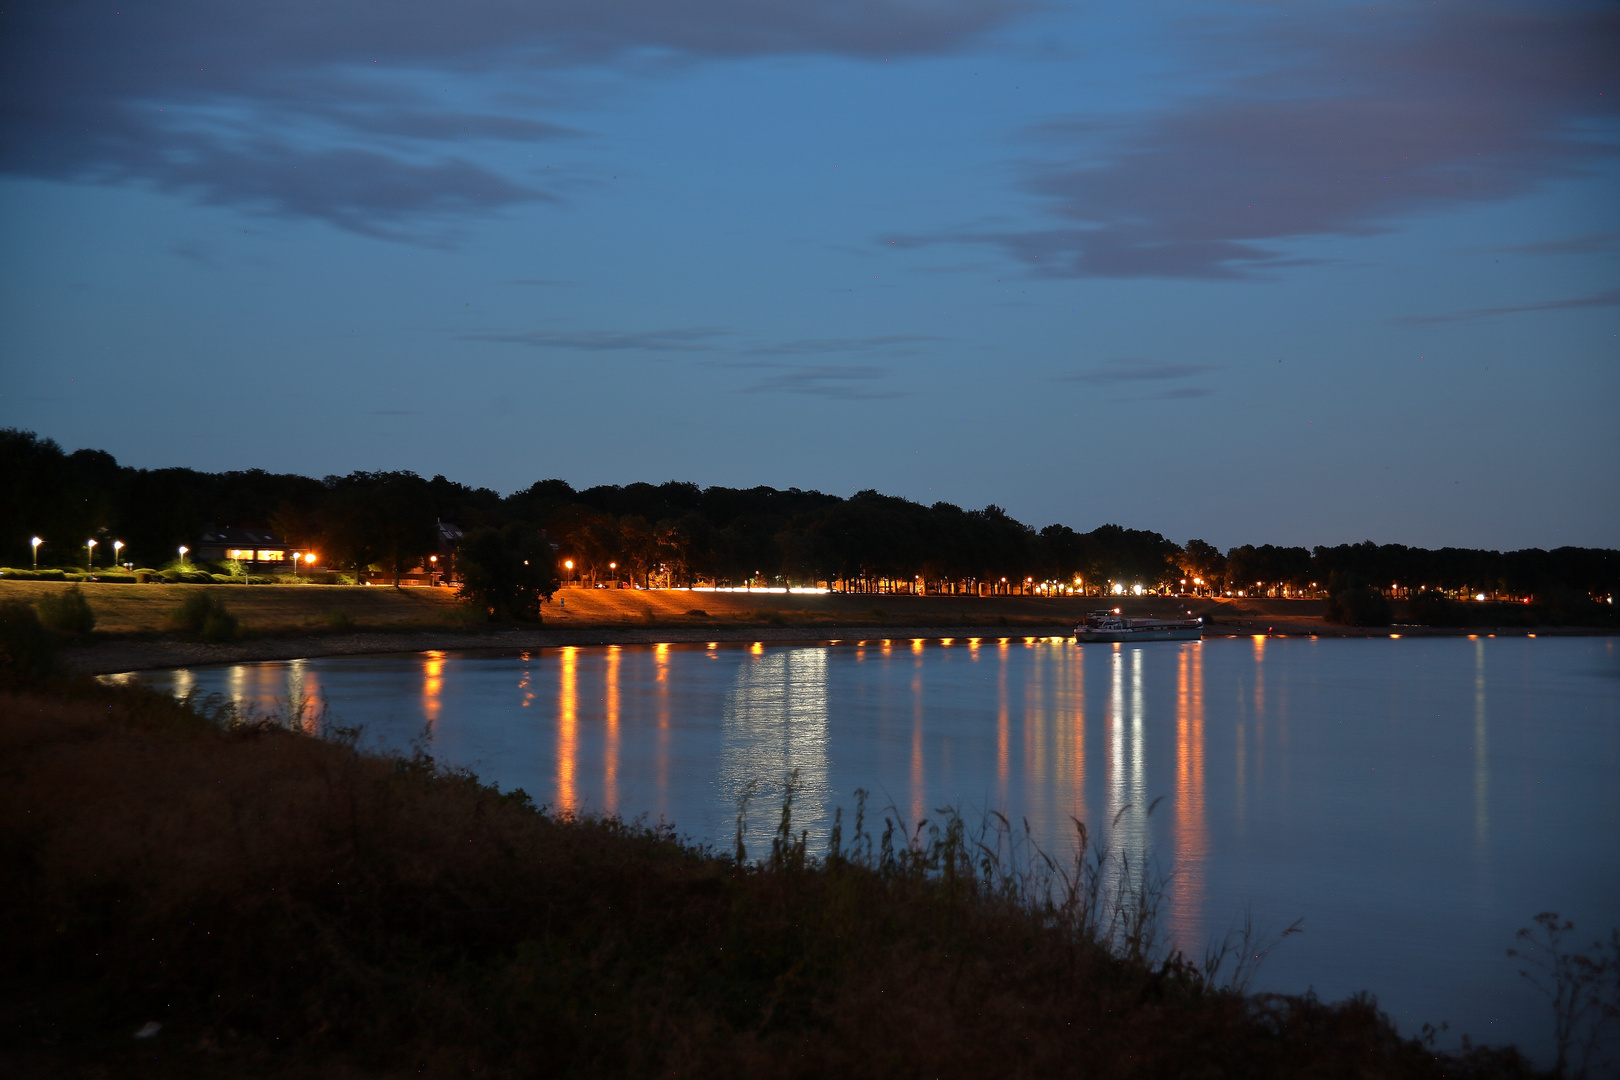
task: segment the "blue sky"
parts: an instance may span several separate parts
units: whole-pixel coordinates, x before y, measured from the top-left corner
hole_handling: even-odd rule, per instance
[[[1496,547],[1620,544],[1620,8],[1613,4],[1148,3],[1133,5],[912,0],[315,3],[180,2],[38,4],[0,14],[0,421],[139,464],[329,473],[402,467],[508,491],[556,475],[578,486],[639,480],[879,491],[976,507],[994,501],[1033,525],[1118,523],[1219,544],[1387,542]]]

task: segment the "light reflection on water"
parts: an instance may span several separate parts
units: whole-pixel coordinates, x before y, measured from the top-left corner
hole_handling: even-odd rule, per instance
[[[1004,812],[1054,854],[1068,850],[1075,818],[1136,867],[1151,863],[1171,877],[1162,914],[1174,942],[1194,955],[1247,911],[1279,928],[1303,915],[1306,930],[1267,961],[1265,986],[1336,996],[1369,987],[1408,1032],[1424,1021],[1450,1021],[1452,1034],[1543,1047],[1548,1028],[1502,951],[1537,910],[1559,910],[1599,937],[1620,915],[1620,670],[1613,639],[1212,640],[1200,643],[1090,646],[1021,638],[875,639],[832,645],[564,647],[508,655],[436,653],[195,668],[142,676],[177,693],[217,693],[315,729],[318,718],[364,729],[364,742],[405,750],[424,737],[435,756],[565,811],[607,811],[674,822],[680,834],[730,850],[739,793],[757,781],[746,841],[760,856],[777,824],[782,778],[799,771],[795,826],[808,830],[814,851],[858,787],[912,825],[947,805]]]

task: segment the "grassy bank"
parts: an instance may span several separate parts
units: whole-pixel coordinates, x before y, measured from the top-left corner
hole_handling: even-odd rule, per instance
[[[271,725],[221,723],[149,692],[83,681],[12,690],[0,697],[0,852],[9,886],[0,892],[0,944],[5,954],[3,1071],[36,1076],[1076,1076],[1503,1077],[1532,1075],[1512,1051],[1444,1057],[1394,1033],[1371,1001],[1248,996],[1202,968],[1151,949],[1151,910],[1111,904],[1094,856],[1057,873],[1022,872],[951,826],[909,844],[872,817],[845,816],[836,849],[806,853],[788,824],[759,863],[687,846],[669,834],[611,820],[562,818],[423,760],[388,760]]]
[[[925,597],[837,594],[702,593],[683,590],[618,590],[564,589],[542,608],[545,625],[578,627],[640,625],[687,627],[757,625],[1047,626],[1078,621],[1084,611],[1102,605],[1102,600],[1026,597]],[[160,635],[172,632],[170,617],[189,593],[205,592],[227,605],[239,620],[244,636],[354,630],[470,629],[490,625],[469,612],[447,588],[258,585],[252,586],[85,583],[77,586],[95,611],[97,633],[116,635]],[[0,581],[0,599],[38,600],[76,587],[65,582]],[[1163,612],[1180,609],[1175,599],[1155,598],[1156,603],[1132,599],[1133,606]]]

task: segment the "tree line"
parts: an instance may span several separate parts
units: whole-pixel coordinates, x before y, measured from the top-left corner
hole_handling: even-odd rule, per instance
[[[1155,532],[1107,524],[1082,532],[1058,523],[1035,530],[993,504],[977,511],[942,502],[926,505],[868,490],[846,497],[796,489],[702,487],[692,483],[604,485],[578,490],[560,479],[543,480],[510,495],[408,472],[357,472],[320,479],[254,470],[211,473],[181,468],[148,470],[122,466],[104,450],[67,451],[29,431],[0,430],[0,563],[27,567],[30,536],[43,536],[42,565],[81,564],[86,538],[124,541],[124,559],[157,568],[210,525],[261,527],[319,552],[329,566],[403,574],[440,550],[440,521],[458,525],[489,559],[502,551],[511,567],[532,566],[553,553],[562,576],[677,586],[696,583],[772,585],[831,583],[851,591],[1030,592],[1046,587],[1105,594],[1119,588],[1255,595],[1324,595],[1351,582],[1397,597],[1425,590],[1519,598],[1558,592],[1606,598],[1620,585],[1620,551],[1569,547],[1506,552],[1366,543],[1308,548],[1245,545],[1223,552],[1198,538],[1180,544]]]

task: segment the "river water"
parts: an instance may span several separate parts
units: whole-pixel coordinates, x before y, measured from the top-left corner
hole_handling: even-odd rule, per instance
[[[302,715],[304,725],[360,726],[363,744],[402,750],[422,744],[437,758],[554,807],[662,819],[693,840],[731,847],[740,790],[758,782],[748,844],[763,854],[784,774],[798,769],[797,823],[823,842],[835,808],[853,809],[856,788],[912,823],[950,804],[975,819],[999,809],[1053,853],[1068,852],[1075,817],[1118,849],[1146,855],[1170,879],[1163,912],[1167,934],[1193,956],[1248,915],[1276,931],[1301,918],[1304,926],[1269,955],[1255,988],[1338,996],[1369,989],[1407,1034],[1426,1022],[1451,1025],[1443,1041],[1514,1042],[1545,1061],[1551,1045],[1551,1013],[1504,952],[1538,911],[1560,911],[1588,942],[1620,924],[1620,654],[1614,638],[1218,639],[1195,643],[1078,646],[1060,638],[848,640],[829,644],[555,648],[517,654],[439,653],[245,664],[142,674],[142,680],[178,692],[220,693],[255,710]]]

